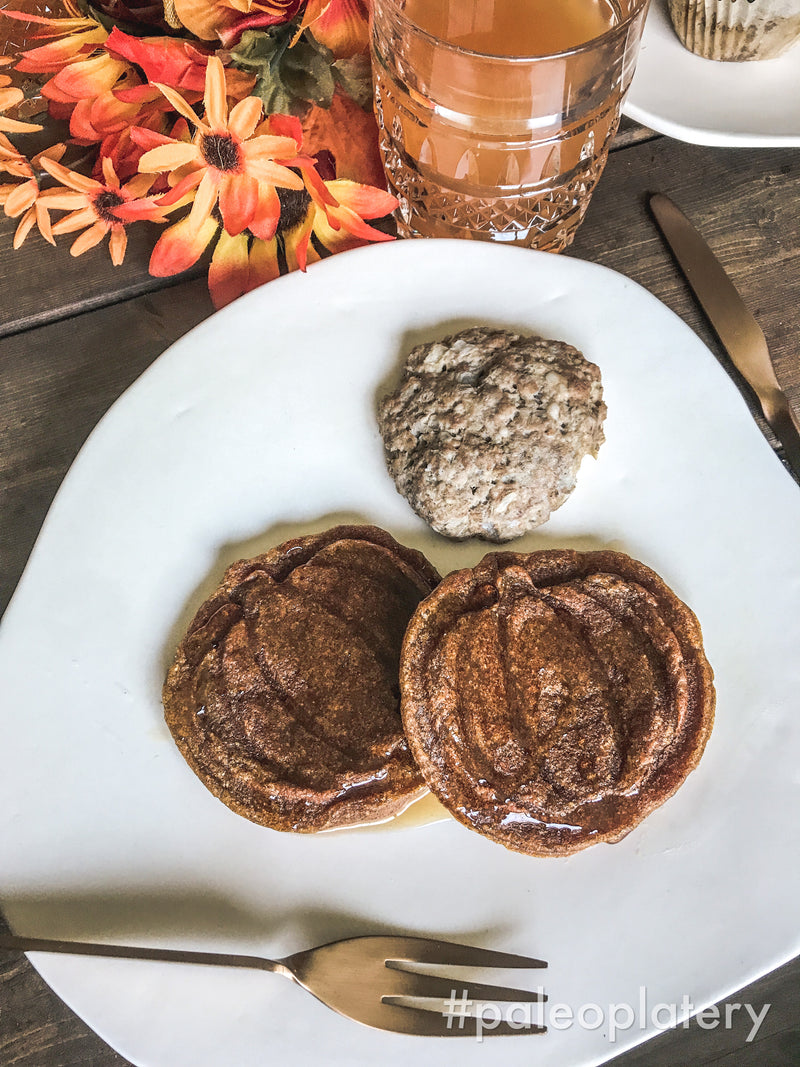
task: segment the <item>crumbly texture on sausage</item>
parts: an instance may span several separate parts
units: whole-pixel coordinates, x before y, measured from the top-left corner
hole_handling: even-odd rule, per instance
[[[417,346],[409,354],[398,390],[380,400],[378,416],[388,468],[400,492],[435,531],[453,538],[477,537],[496,542],[511,540],[544,523],[572,492],[583,457],[597,454],[604,437],[603,424],[606,414],[599,368],[567,343],[490,327],[475,327],[431,344]]]

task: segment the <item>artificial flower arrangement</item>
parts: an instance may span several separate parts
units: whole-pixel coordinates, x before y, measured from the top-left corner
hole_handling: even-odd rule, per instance
[[[161,226],[150,257],[149,273],[163,278],[190,269],[212,248],[207,281],[214,306],[220,307],[262,283],[335,252],[373,241],[392,240],[391,233],[365,221],[386,218],[397,203],[384,189],[372,112],[368,56],[368,0],[162,0],[61,0],[61,18],[0,7],[0,15],[35,29],[17,55],[0,57],[0,171],[14,180],[0,182],[0,202],[6,215],[19,220],[13,242],[17,249],[35,227],[51,245],[62,234],[78,234],[70,250],[77,257],[107,237],[113,264],[124,261],[128,227],[144,220]],[[68,122],[69,137],[28,157],[17,144],[42,125],[22,118],[26,100],[19,76],[33,76],[52,119]]]

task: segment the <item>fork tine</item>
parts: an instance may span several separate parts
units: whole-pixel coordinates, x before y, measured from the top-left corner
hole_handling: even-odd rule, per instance
[[[540,990],[534,991],[497,986],[482,983],[416,973],[406,971],[387,963],[388,967],[394,972],[391,982],[391,996],[416,997],[426,997],[446,999],[458,995],[463,991],[472,999],[495,1002],[533,1003],[547,1000],[546,995]]]
[[[444,941],[411,937],[392,937],[392,954],[387,956],[387,967],[397,963],[421,963],[437,965],[517,969],[547,968],[547,961],[509,953],[463,945]]]
[[[404,1004],[402,998],[382,997],[386,1010],[395,1013],[392,1023],[385,1028],[400,1032],[422,1036],[459,1037],[476,1037],[479,1033],[483,1036],[497,1036],[543,1034],[548,1029],[544,1026],[524,1023],[516,1024],[504,1018],[495,1023],[494,1019],[479,1019],[467,1016],[463,1018],[435,1011]],[[480,1031],[477,1029],[480,1020]]]
[[[525,1024],[532,1021],[525,1005],[543,1000],[543,992],[506,988],[444,976],[436,965],[453,967],[544,966],[543,962],[505,953],[490,952],[422,938],[391,935],[366,935],[334,942],[275,961],[275,967],[340,1014],[378,1029],[409,1034],[467,1036],[494,1033],[540,1032],[542,1020],[537,1018],[537,1029]],[[493,1005],[511,1004],[505,1011]],[[502,1011],[502,1017],[494,1027],[495,1018]],[[474,997],[472,1005],[461,1004]],[[476,1013],[470,1018],[468,1007]]]

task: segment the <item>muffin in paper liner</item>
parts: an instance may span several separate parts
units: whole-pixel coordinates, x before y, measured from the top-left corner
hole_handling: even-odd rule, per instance
[[[800,0],[668,0],[670,16],[678,37],[687,49],[700,56],[719,61],[743,61],[775,58],[800,41]]]

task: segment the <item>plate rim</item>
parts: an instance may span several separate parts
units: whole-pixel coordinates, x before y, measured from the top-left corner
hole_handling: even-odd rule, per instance
[[[655,53],[659,66],[651,76],[656,77],[661,65],[672,56],[679,56],[686,51],[671,26],[668,13],[662,6],[667,0],[651,0],[652,5],[647,18],[636,71],[622,110],[627,117],[659,133],[687,143],[711,147],[772,148],[800,146],[800,128],[782,133],[765,133],[757,130],[733,131],[721,128],[725,123],[701,126],[654,109],[637,99],[637,74],[645,69],[650,77],[651,49]],[[800,61],[800,42],[792,50]],[[774,61],[783,64],[788,53]],[[713,65],[715,60],[703,61]],[[703,60],[698,55],[692,59]]]
[[[727,376],[704,343],[678,315],[643,286],[610,267],[574,257],[558,257],[558,264],[571,264],[563,269],[568,273],[573,270],[580,271],[587,270],[588,275],[596,272],[612,276],[619,282],[637,293],[638,298],[646,297],[650,301],[654,301],[663,311],[668,313],[672,320],[684,330],[689,332],[685,336],[691,337],[699,350],[704,349],[716,367],[720,375],[727,380]],[[127,396],[135,390],[139,384],[168,353],[178,346],[189,346],[190,340],[197,331],[205,330],[211,320],[216,318],[218,323],[228,321],[223,316],[237,316],[244,307],[244,301],[237,312],[235,304],[219,313],[218,316],[212,316],[197,326],[175,342],[144,371],[121,395],[103,416],[85,442],[74,462],[77,463],[82,453],[92,447],[91,442],[95,435],[106,420],[111,418],[114,408]],[[376,248],[354,250],[331,260],[331,264],[337,264],[336,270],[345,268],[345,257],[352,257],[359,256],[362,260],[368,255],[375,257],[381,257],[387,255],[397,255],[397,252],[388,252],[389,249],[415,249],[412,251],[403,251],[400,255],[417,255],[418,249],[422,246],[422,242],[399,242],[393,245],[379,246],[388,250],[380,251]],[[487,254],[482,250],[492,248],[497,250],[487,253],[490,257],[496,255],[506,256],[508,252],[518,255],[524,255],[531,256],[529,251],[518,249],[504,249],[499,246],[472,246],[481,250],[475,253],[480,256]],[[25,580],[25,575],[31,565],[41,538],[46,528],[48,520],[46,518],[26,566],[25,572],[13,594],[9,606],[11,608]],[[256,292],[244,298],[255,306],[268,296],[270,300],[279,297],[279,287],[270,293],[264,292]],[[48,971],[47,960],[41,969],[35,964],[36,968],[58,993],[66,1003],[70,1003],[69,997],[62,994],[55,983],[51,983],[44,972]],[[790,954],[778,963],[767,965],[755,978],[767,973],[783,962],[793,957],[794,952],[789,950]],[[443,242],[450,245],[462,255],[466,251],[462,242],[454,241]],[[302,278],[298,274],[286,278],[287,284],[293,285],[302,284]],[[545,256],[548,263],[553,262],[549,253],[535,253],[541,263],[545,262]],[[70,476],[72,465],[58,491],[52,506],[54,506],[63,488]],[[737,982],[723,993],[724,997],[741,987]],[[8,611],[0,626],[0,641],[2,638],[3,625],[8,617]],[[656,1034],[648,1030],[642,1040],[644,1041]],[[609,1050],[609,1058],[622,1050],[617,1048]],[[771,452],[768,443],[764,440],[764,448]],[[105,1037],[109,1044],[116,1047],[112,1041]],[[736,388],[731,381],[731,390]],[[332,270],[333,266],[324,269]],[[96,1031],[102,1034],[102,1029]],[[597,1059],[593,1062],[602,1062]],[[561,271],[560,265],[557,269]]]

